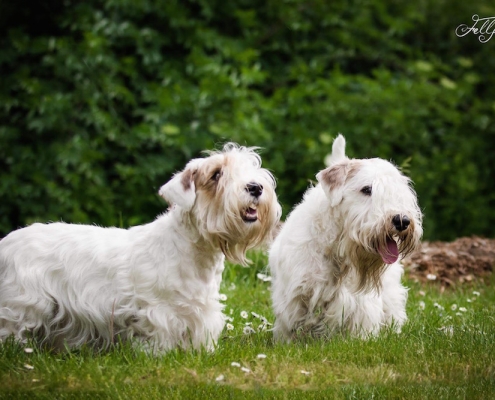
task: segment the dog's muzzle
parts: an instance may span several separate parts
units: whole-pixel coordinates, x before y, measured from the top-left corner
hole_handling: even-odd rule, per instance
[[[250,206],[245,209],[242,217],[245,222],[253,222],[257,221],[258,217],[257,209],[258,199],[263,193],[263,185],[253,182],[251,182],[246,185],[245,189],[254,199]]]

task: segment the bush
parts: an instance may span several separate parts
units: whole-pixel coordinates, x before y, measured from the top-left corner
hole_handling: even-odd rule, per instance
[[[492,42],[481,44],[474,34],[459,39],[454,30],[461,23],[470,23],[472,14],[495,15],[495,7],[478,0],[472,2],[423,0],[419,2],[295,0],[285,2],[232,0],[147,1],[111,0],[106,2],[53,1],[6,7],[1,21],[0,83],[0,235],[34,221],[59,220],[125,226],[148,222],[166,207],[156,194],[158,188],[191,158],[227,140],[263,147],[264,164],[278,176],[278,192],[287,214],[319,170],[337,132],[346,135],[349,155],[360,158],[380,156],[403,166],[414,181],[425,216],[425,239],[449,239],[469,234],[495,235],[493,177],[495,173],[490,149],[494,136],[495,81]]]

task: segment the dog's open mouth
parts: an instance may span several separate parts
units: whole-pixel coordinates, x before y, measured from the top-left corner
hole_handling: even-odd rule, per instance
[[[258,217],[257,208],[257,206],[253,204],[250,205],[250,206],[245,209],[243,214],[242,217],[245,222],[249,222],[249,223],[257,221]]]
[[[385,264],[392,264],[396,262],[397,261],[399,256],[399,252],[398,247],[396,241],[392,238],[391,237],[387,237],[386,241],[386,245],[384,247],[380,247],[378,248],[378,252],[382,258],[382,259]]]

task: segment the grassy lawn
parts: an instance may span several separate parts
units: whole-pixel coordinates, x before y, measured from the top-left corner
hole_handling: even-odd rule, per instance
[[[491,285],[471,285],[441,292],[434,283],[424,287],[409,280],[408,321],[401,334],[386,332],[367,341],[336,336],[330,340],[309,340],[288,345],[275,343],[264,319],[273,324],[273,316],[270,306],[270,282],[260,279],[257,274],[265,272],[266,260],[264,255],[257,253],[251,255],[253,267],[228,266],[225,272],[222,291],[226,296],[225,314],[231,318],[215,353],[174,351],[163,356],[154,358],[126,346],[120,346],[105,354],[94,354],[89,350],[60,354],[51,354],[35,349],[29,353],[21,346],[10,342],[0,345],[0,399],[30,398],[53,399],[89,398],[142,399],[202,399],[241,398],[294,399],[298,398],[325,399],[401,398],[408,399],[487,399],[495,397],[495,292]]]

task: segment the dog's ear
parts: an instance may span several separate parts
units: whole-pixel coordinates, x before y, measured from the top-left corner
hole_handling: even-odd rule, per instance
[[[195,162],[190,162],[183,171],[176,174],[164,185],[159,189],[159,195],[165,199],[170,205],[175,204],[186,211],[190,211],[194,204],[196,198],[195,177],[198,167]]]
[[[345,161],[337,164],[320,171],[316,176],[317,180],[319,181],[326,195],[330,201],[332,207],[337,206],[342,201],[344,185],[350,170],[350,165],[349,161]]]
[[[332,153],[328,155],[325,159],[325,165],[330,166],[334,165],[348,159],[345,154],[345,148],[346,144],[345,139],[340,133],[333,142],[332,149]]]

